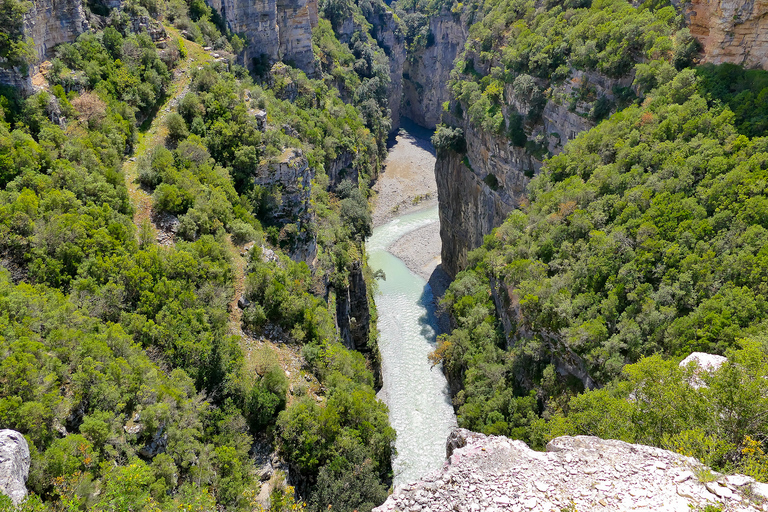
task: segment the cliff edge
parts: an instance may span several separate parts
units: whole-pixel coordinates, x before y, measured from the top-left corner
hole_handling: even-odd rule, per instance
[[[493,511],[620,511],[627,510],[650,511],[670,511],[703,510],[709,505],[728,511],[747,511],[768,510],[765,499],[768,494],[768,486],[741,475],[724,476],[710,471],[694,459],[657,448],[586,436],[556,438],[548,444],[546,453],[533,451],[525,443],[498,436],[486,436],[458,428],[449,437],[447,444],[448,460],[442,469],[415,483],[399,487],[375,512],[406,511],[453,511],[466,512]]]

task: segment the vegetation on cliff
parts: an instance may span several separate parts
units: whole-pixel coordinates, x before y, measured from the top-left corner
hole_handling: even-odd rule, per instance
[[[652,87],[657,76],[667,76],[691,63],[697,49],[697,43],[683,26],[683,20],[670,5],[659,9],[636,8],[623,0],[607,0],[540,5],[532,1],[491,0],[484,2],[470,2],[465,7],[478,21],[472,25],[465,50],[455,63],[450,85],[454,101],[453,114],[466,117],[473,125],[490,132],[508,136],[514,145],[526,148],[539,159],[546,154],[547,137],[558,139],[560,135],[543,133],[535,129],[547,102],[556,102],[592,122],[600,121],[617,108],[621,108]],[[626,79],[633,75],[648,78],[649,83],[630,90]],[[606,77],[607,88],[590,83],[590,75]]]
[[[529,186],[528,203],[509,217],[470,258],[470,269],[458,275],[446,298],[458,327],[441,342],[438,354],[449,374],[465,385],[456,398],[461,426],[488,432],[502,433],[541,443],[539,415],[562,411],[572,433],[605,433],[587,425],[591,418],[604,426],[625,413],[636,419],[641,402],[608,403],[601,397],[618,396],[611,391],[591,392],[568,403],[568,397],[585,386],[621,387],[625,400],[640,381],[652,380],[648,373],[659,357],[623,371],[624,365],[658,353],[673,359],[664,368],[674,368],[674,360],[695,351],[725,354],[736,349],[741,338],[763,332],[767,309],[763,256],[766,233],[763,176],[768,165],[767,138],[739,135],[741,129],[754,134],[755,119],[736,115],[719,101],[728,95],[710,93],[718,69],[684,70],[649,91],[642,106],[632,105],[569,143],[563,153],[548,160]],[[737,461],[751,439],[761,440],[765,425],[762,419],[746,420],[752,409],[734,410],[728,436],[716,410],[702,406],[707,422],[694,415],[686,416],[683,430],[700,427],[700,443],[720,442],[719,464]],[[658,444],[669,442],[679,424],[671,421],[661,431],[648,421],[640,422],[633,433],[611,431],[611,436]],[[671,410],[659,397],[648,409]],[[764,357],[765,349],[752,346],[749,358]],[[727,393],[727,385],[713,385],[711,393]],[[758,376],[744,376],[745,382],[757,382]],[[682,370],[674,378],[683,386]],[[709,400],[727,400],[724,394]],[[737,360],[747,355],[733,352]]]
[[[193,41],[236,53],[243,41],[224,31],[219,15],[202,2],[128,2],[123,11],[104,12],[106,28],[81,35],[74,43],[58,46],[46,76],[52,88],[24,99],[11,89],[3,89],[0,98],[0,251],[4,269],[0,275],[0,300],[5,319],[0,321],[0,423],[27,435],[33,454],[30,509],[163,510],[254,509],[259,486],[250,452],[255,436],[271,438],[282,451],[310,509],[368,509],[385,498],[391,477],[391,451],[394,438],[385,407],[375,396],[372,366],[376,361],[375,329],[366,329],[369,359],[342,346],[334,298],[349,286],[351,270],[364,267],[362,242],[372,228],[367,202],[369,181],[378,174],[389,128],[386,91],[389,78],[386,59],[371,36],[342,45],[333,31],[321,32],[316,49],[321,59],[333,61],[330,50],[342,52],[344,86],[331,71],[313,80],[281,63],[254,77],[230,61],[212,62]],[[275,357],[268,357],[251,372],[242,341],[230,324],[234,290],[241,278],[231,243],[253,242],[244,283],[243,328],[256,336],[275,328],[303,351],[307,369],[322,386],[310,395],[308,386],[293,388]],[[279,180],[254,182],[254,176],[286,163],[286,154],[297,157],[289,165],[307,167],[308,183],[298,183],[299,205],[282,201],[290,193]],[[152,207],[134,218],[136,203],[125,183],[123,162],[150,134],[159,133],[156,144],[135,155],[139,183],[151,197]],[[132,34],[132,18],[145,15],[164,17],[184,32],[187,42],[173,34],[159,51],[147,33]],[[176,217],[175,243],[157,245],[151,220]],[[273,510],[302,508],[279,488],[272,497]],[[310,254],[313,266],[291,260],[286,254]],[[174,111],[157,116],[172,91]]]
[[[25,72],[28,64],[35,58],[34,47],[31,40],[23,34],[23,15],[32,7],[30,2],[14,0],[4,0],[0,7],[0,66],[4,67],[13,66],[20,66]]]

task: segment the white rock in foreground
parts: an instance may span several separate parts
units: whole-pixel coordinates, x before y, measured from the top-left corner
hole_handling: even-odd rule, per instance
[[[484,511],[545,512],[565,510],[590,511],[688,511],[712,505],[721,506],[723,511],[747,511],[768,510],[757,491],[760,485],[748,477],[722,478],[707,484],[700,482],[696,475],[702,474],[703,466],[693,459],[662,449],[585,436],[556,438],[549,443],[546,452],[534,452],[525,443],[501,437],[478,434],[458,428],[449,437],[447,445],[448,460],[442,469],[415,483],[398,487],[382,506],[375,508],[374,512],[406,511],[431,512],[477,512]]]
[[[18,504],[26,498],[27,494],[26,483],[30,465],[30,454],[28,445],[22,434],[12,430],[2,429],[0,433],[0,494],[4,494],[10,497],[14,504]]]
[[[695,362],[698,367],[704,370],[711,371],[715,371],[727,361],[726,357],[717,355],[700,352],[693,352],[680,362],[679,366],[685,368],[690,362]]]
[[[696,367],[691,380],[689,383],[693,388],[698,389],[706,386],[700,377],[703,372],[713,373],[717,370],[727,361],[727,357],[700,352],[693,352],[679,363],[680,368],[687,368],[690,363],[694,363]]]

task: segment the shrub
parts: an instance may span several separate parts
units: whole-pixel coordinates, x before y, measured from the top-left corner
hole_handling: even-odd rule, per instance
[[[437,128],[431,139],[433,145],[438,153],[453,151],[457,153],[462,153],[466,152],[466,141],[464,137],[463,130],[460,128],[453,128],[440,124]]]
[[[186,123],[180,114],[174,112],[169,114],[166,120],[166,125],[168,129],[168,137],[173,142],[178,142],[188,137],[189,133]]]

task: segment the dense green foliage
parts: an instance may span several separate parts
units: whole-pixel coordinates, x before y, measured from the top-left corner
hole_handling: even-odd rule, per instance
[[[490,132],[507,135],[516,146],[525,147],[540,160],[547,151],[539,147],[548,133],[528,140],[547,102],[552,101],[594,122],[600,121],[635,98],[635,92],[642,93],[655,87],[655,83],[644,84],[638,79],[635,91],[617,84],[610,90],[599,90],[589,82],[589,72],[615,79],[631,76],[646,77],[651,83],[658,76],[662,77],[690,64],[698,47],[671,5],[655,10],[634,7],[623,0],[553,3],[538,9],[532,0],[489,1],[469,3],[465,8],[478,21],[472,25],[465,50],[456,61],[450,85],[454,101],[462,105],[458,115],[466,115],[474,125]]]
[[[25,162],[17,153],[25,154],[28,162],[0,193],[1,253],[28,279],[41,284],[12,286],[4,276],[3,383],[0,399],[4,426],[28,434],[34,455],[32,489],[47,499],[57,498],[96,507],[95,499],[110,507],[108,488],[114,482],[140,472],[145,483],[135,489],[142,496],[174,509],[183,500],[246,506],[241,492],[254,481],[247,468],[248,436],[242,414],[249,415],[244,399],[254,379],[242,374],[242,357],[235,339],[226,335],[226,303],[231,276],[227,253],[213,236],[165,250],[151,244],[138,246],[119,165],[131,127],[114,111],[91,129],[77,120],[63,129],[47,120],[45,108],[50,103],[43,93],[22,103],[21,111],[8,113],[19,122],[2,124],[2,146],[15,162]],[[157,439],[166,444],[165,453],[143,462],[138,459],[144,446]],[[118,122],[125,127],[123,138],[112,128],[109,139],[102,131]],[[168,379],[161,368],[176,368]],[[69,435],[63,439],[57,432],[65,427]],[[153,354],[157,362],[151,362],[142,348]],[[193,481],[204,486],[187,487]],[[119,479],[115,471],[126,471]]]
[[[564,408],[570,393],[585,386],[605,385],[621,374],[624,365],[656,353],[679,358],[693,351],[725,353],[744,335],[763,331],[767,305],[763,259],[766,245],[764,176],[768,167],[768,138],[748,138],[738,133],[735,114],[716,103],[711,108],[699,92],[705,89],[693,70],[684,70],[650,93],[642,106],[631,106],[571,142],[563,153],[550,159],[529,187],[529,204],[512,215],[471,258],[470,269],[459,275],[446,298],[460,327],[442,341],[440,354],[450,375],[465,385],[457,400],[460,424],[474,429],[506,433],[536,441],[535,418],[548,396],[547,410]],[[559,360],[572,368],[570,380],[558,374],[554,364]],[[539,403],[526,401],[530,390],[537,392]],[[504,326],[495,319],[497,309],[506,318]],[[740,431],[739,435],[757,435],[756,431]],[[497,303],[488,298],[492,291]]]
[[[376,141],[380,158],[384,159],[386,155],[386,141],[391,129],[391,123],[389,119],[388,88],[390,83],[388,55],[372,35],[372,22],[381,18],[387,8],[382,1],[376,2],[361,2],[361,7],[350,3],[350,13],[355,29],[350,37],[343,37],[344,43],[340,41],[339,27],[322,19],[313,33],[313,48],[320,57],[321,68],[327,85],[337,88],[342,99],[356,107]]]
[[[125,103],[145,116],[161,98],[171,78],[169,70],[179,58],[179,52],[164,52],[165,60],[161,59],[153,42],[147,34],[132,34],[115,22],[116,27],[109,26],[100,34],[86,33],[80,36],[75,43],[58,46],[49,79],[52,84],[62,86],[66,91],[83,87],[95,91],[96,96],[92,97],[93,104],[81,104],[77,111],[90,122],[102,116],[107,105],[99,104],[99,97],[110,97]]]
[[[694,457],[719,470],[742,473],[763,481],[768,480],[768,458],[763,451],[762,442],[768,429],[766,418],[768,411],[766,372],[768,368],[768,349],[763,338],[745,340],[727,351],[728,361],[716,372],[696,371],[695,364],[688,368],[680,368],[676,360],[666,360],[657,355],[625,367],[620,378],[604,388],[577,396],[569,401],[567,417],[559,413],[542,427],[546,437],[578,433],[659,446]]]
[[[250,443],[240,412],[230,404],[220,409],[212,406],[196,390],[195,382],[180,368],[166,374],[126,332],[121,325],[97,319],[61,293],[43,286],[12,285],[5,271],[0,276],[0,300],[2,304],[0,368],[0,423],[23,432],[32,443],[33,465],[28,485],[33,492],[95,510],[126,510],[116,505],[114,499],[151,501],[161,508],[175,509],[184,503],[194,504],[198,510],[215,504],[214,495],[222,503],[236,503],[252,476],[243,469]],[[151,443],[160,441],[163,453],[144,462]],[[112,489],[120,480],[134,481],[133,489]],[[69,435],[59,436],[65,428]]]
[[[388,425],[386,407],[376,399],[370,361],[340,345],[334,317],[333,289],[346,290],[349,268],[362,266],[362,242],[372,229],[367,201],[369,182],[379,171],[389,128],[386,106],[387,59],[370,36],[342,46],[332,31],[323,36],[324,45],[342,51],[344,86],[330,73],[315,81],[279,62],[257,86],[242,67],[222,63],[194,66],[189,90],[163,122],[164,143],[136,156],[139,181],[152,195],[155,210],[179,217],[178,237],[172,247],[156,246],[150,224],[136,227],[122,171],[123,161],[138,144],[141,121],[152,121],[171,84],[173,66],[186,55],[185,44],[173,37],[160,52],[147,35],[130,33],[130,16],[163,14],[190,38],[219,49],[236,51],[242,40],[221,30],[221,18],[203,3],[141,1],[109,14],[105,29],[81,35],[75,43],[58,46],[49,77],[53,94],[40,93],[23,100],[9,89],[0,96],[0,253],[16,284],[0,274],[0,339],[0,424],[26,434],[34,455],[28,509],[162,510],[252,509],[259,487],[249,453],[256,435],[273,440],[282,450],[313,510],[370,508],[385,498],[391,477],[391,451],[395,433]],[[276,357],[265,355],[257,365],[244,357],[240,337],[230,335],[229,310],[235,276],[230,242],[254,242],[245,287],[251,304],[243,313],[244,326],[252,332],[278,327],[305,350],[306,369],[320,379],[320,390],[292,389]],[[279,163],[290,151],[305,159],[311,170],[305,202],[293,210],[284,208],[282,184],[254,184],[253,175]],[[317,266],[293,262],[281,252],[304,251],[316,243]],[[271,497],[274,510],[294,507],[293,498],[279,490]],[[260,246],[272,241],[278,263],[263,263]],[[266,126],[253,115],[266,109]],[[337,175],[330,180],[324,169],[335,166]],[[368,341],[375,358],[375,332]]]
[[[453,151],[459,153],[464,153],[466,150],[466,141],[464,137],[463,130],[459,128],[453,128],[442,125],[438,125],[433,136],[432,135],[431,141],[437,152],[441,153],[449,151]]]
[[[768,72],[758,69],[748,70],[732,64],[724,64],[717,66],[708,64],[696,68],[703,91],[710,102],[718,101],[729,107],[735,113],[735,123],[740,133],[750,137],[764,135],[768,130]]]

